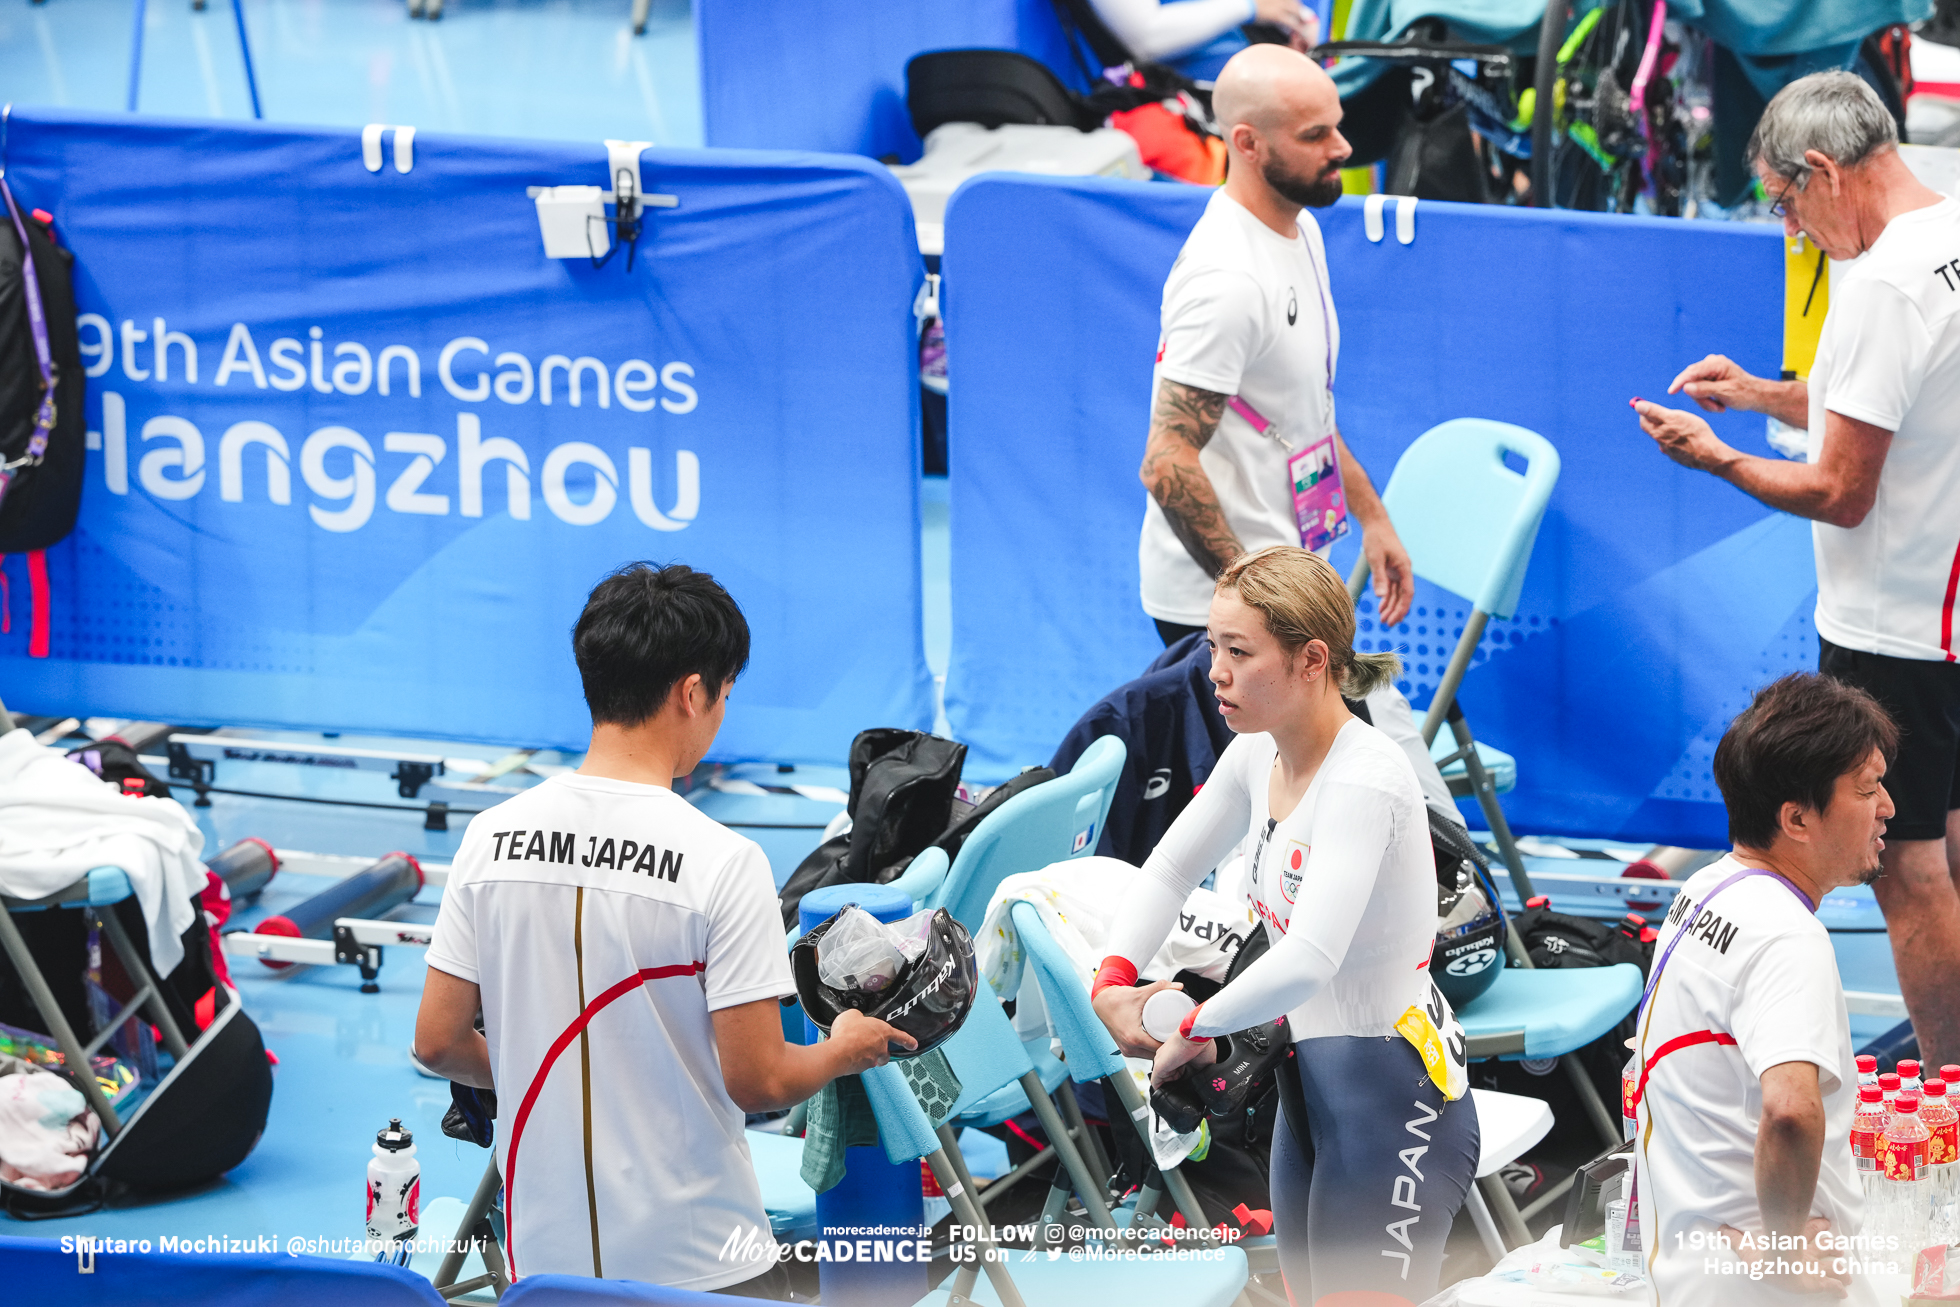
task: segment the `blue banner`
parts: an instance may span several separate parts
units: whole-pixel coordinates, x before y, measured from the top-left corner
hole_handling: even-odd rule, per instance
[[[1071,86],[1086,86],[1086,76],[1070,52],[1052,0],[703,0],[695,6],[695,25],[700,56],[705,141],[711,146],[805,149],[850,152],[915,162],[923,149],[906,107],[906,65],[912,57],[927,51],[976,48],[1016,50],[1042,62]]]
[[[1520,781],[1506,808],[1520,831],[1715,845],[1727,836],[1708,766],[1714,740],[1751,690],[1786,670],[1815,666],[1814,577],[1806,523],[1767,510],[1714,478],[1672,465],[1640,431],[1626,404],[1635,395],[1659,399],[1680,367],[1715,351],[1771,377],[1779,366],[1783,260],[1776,228],[1420,203],[1412,245],[1397,242],[1392,200],[1382,241],[1367,241],[1359,199],[1320,213],[1344,338],[1337,393],[1343,434],[1382,487],[1403,449],[1434,424],[1460,415],[1504,419],[1542,433],[1559,448],[1564,466],[1512,621],[1492,621],[1461,695],[1477,735],[1518,756]],[[1163,280],[1208,196],[1194,188],[998,175],[966,182],[949,206],[944,272],[949,354],[954,636],[945,703],[956,734],[970,743],[969,774],[998,776],[1047,759],[1070,724],[1100,696],[1139,673],[1161,645],[1138,603],[1137,540],[1146,498],[1138,481]],[[1425,706],[1469,610],[1467,601],[1423,584],[1408,623],[1383,633],[1364,600],[1360,642],[1404,651],[1406,693]],[[1760,416],[1714,417],[1721,435],[1746,452],[1769,454]],[[1334,560],[1345,571],[1355,548],[1349,539]]]
[[[714,756],[836,760],[866,725],[930,726],[933,706],[921,635],[915,297],[922,275],[907,199],[883,167],[847,156],[645,150],[643,190],[676,202],[650,209],[636,250],[615,249],[607,263],[546,257],[532,186],[610,186],[606,147],[346,131],[15,111],[6,137],[6,175],[22,206],[46,209],[74,259],[92,449],[79,529],[50,553],[52,657],[29,657],[25,567],[11,558],[12,632],[0,636],[0,682],[17,710],[384,732],[501,743],[582,747],[588,726],[568,635],[589,587],[632,559],[685,562],[715,573],[748,613],[755,645]]]

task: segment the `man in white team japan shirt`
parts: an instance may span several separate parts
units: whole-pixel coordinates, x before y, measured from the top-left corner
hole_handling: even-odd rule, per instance
[[[1792,239],[1802,230],[1832,261],[1852,261],[1835,283],[1808,382],[1759,380],[1718,354],[1687,368],[1672,383],[1709,411],[1756,410],[1808,431],[1808,460],[1802,463],[1743,455],[1720,440],[1701,417],[1636,399],[1641,425],[1675,461],[1720,476],[1769,506],[1813,520],[1821,671],[1870,691],[1897,721],[1902,739],[1887,783],[1898,808],[1875,893],[1884,912],[1901,990],[1926,1064],[1960,1061],[1960,1006],[1952,1003],[1952,977],[1960,971],[1960,637],[1954,608],[1960,583],[1960,204],[1915,180],[1898,153],[1895,122],[1871,88],[1851,73],[1829,72],[1802,77],[1779,93],[1766,110],[1748,152]]]
[[[1663,1307],[1767,1307],[1847,1296],[1861,1307],[1877,1307],[1871,1274],[1910,1271],[1912,1253],[1869,1233],[1849,1139],[1858,1085],[1845,1002],[1830,936],[1814,914],[1819,900],[1834,887],[1869,882],[1878,874],[1891,802],[1883,782],[1897,729],[1870,694],[1825,676],[1794,673],[1764,688],[1730,726],[1715,752],[1714,773],[1728,810],[1733,852],[1695,874],[1680,890],[1657,939],[1650,995],[1639,1015],[1635,1055],[1644,1079],[1637,1106],[1635,1172],[1641,1242],[1652,1292]]]
[[[1229,149],[1228,175],[1180,252],[1164,292],[1151,424],[1140,476],[1150,495],[1139,545],[1142,604],[1167,644],[1205,626],[1215,578],[1239,554],[1273,545],[1301,546],[1287,458],[1332,435],[1349,512],[1361,528],[1383,624],[1393,626],[1407,613],[1413,591],[1411,564],[1364,469],[1348,450],[1335,424],[1331,391],[1340,338],[1319,228],[1304,208],[1330,206],[1341,194],[1339,169],[1352,152],[1340,133],[1341,104],[1331,79],[1305,55],[1283,46],[1262,43],[1233,56],[1217,79],[1212,104]],[[1271,428],[1263,432],[1229,402],[1236,399]]]
[[[674,1287],[784,1298],[789,1288],[783,1267],[721,1257],[724,1248],[770,1228],[745,1140],[744,1113],[789,1108],[835,1078],[886,1062],[889,1041],[914,1042],[883,1022],[847,1011],[824,1042],[805,1048],[784,1042],[778,998],[794,993],[773,879],[762,851],[672,793],[671,780],[691,772],[712,744],[750,644],[741,609],[711,577],[682,565],[632,564],[594,588],[574,632],[574,651],[594,723],[589,751],[577,773],[556,776],[473,818],[454,861],[432,940],[414,1047],[418,1058],[441,1076],[498,1094],[495,1146],[505,1188],[506,1246],[513,1277],[547,1272],[642,1280]]]

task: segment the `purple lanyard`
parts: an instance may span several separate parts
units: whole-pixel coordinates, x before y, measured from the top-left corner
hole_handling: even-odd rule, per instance
[[[1324,341],[1326,349],[1325,368],[1326,409],[1332,435],[1333,429],[1333,372],[1332,349],[1333,323],[1327,295],[1327,290],[1319,261],[1315,259],[1312,246],[1302,233],[1300,238],[1305,248],[1323,315]],[[1251,426],[1258,435],[1271,437],[1289,453],[1294,452],[1292,444],[1278,433],[1276,424],[1238,395],[1232,395],[1227,402],[1229,407]]]
[[[1721,892],[1742,880],[1758,876],[1769,876],[1780,882],[1802,901],[1813,914],[1817,907],[1804,892],[1781,874],[1766,869],[1744,868],[1726,878],[1705,896],[1696,906],[1696,915]],[[1692,919],[1685,922],[1662,953],[1652,971],[1642,999],[1637,1017],[1643,1015],[1656,990],[1662,972],[1676,947],[1690,932],[1693,923]]]
[[[51,354],[44,311],[27,233],[14,199],[4,180],[0,178],[0,196],[4,197],[9,216],[20,242],[27,311],[42,383],[41,401],[36,413],[33,432],[24,457],[0,465],[0,497],[4,496],[7,484],[14,469],[23,465],[39,463],[44,454],[56,419],[54,365]]]

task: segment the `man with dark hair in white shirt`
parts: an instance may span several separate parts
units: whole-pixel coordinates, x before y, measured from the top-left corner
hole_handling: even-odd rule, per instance
[[[1858,1086],[1845,1001],[1829,934],[1814,913],[1830,889],[1876,878],[1893,805],[1883,784],[1898,729],[1869,693],[1826,676],[1794,673],[1766,686],[1732,723],[1715,751],[1713,770],[1728,811],[1733,852],[1695,874],[1678,893],[1657,940],[1649,993],[1638,1015],[1635,1200],[1651,1288],[1664,1307],[1775,1307],[1802,1293],[1846,1297],[1864,1307],[1877,1303],[1870,1281],[1854,1272],[1865,1263],[1910,1265],[1913,1251],[1866,1242],[1863,1194],[1849,1140]]]
[[[513,1276],[548,1272],[634,1279],[680,1288],[787,1298],[786,1269],[728,1257],[725,1250],[770,1231],[744,1135],[744,1114],[791,1107],[834,1079],[887,1061],[889,1041],[914,1042],[882,1021],[847,1011],[817,1046],[786,1044],[778,999],[794,993],[771,869],[759,846],[710,819],[670,788],[710,749],[749,649],[749,626],[735,602],[713,578],[686,565],[624,567],[594,588],[574,631],[574,650],[594,728],[584,763],[474,817],[457,853],[436,924],[415,1037],[416,1056],[440,1076],[499,1093],[496,1151],[505,1191],[506,1247]]]

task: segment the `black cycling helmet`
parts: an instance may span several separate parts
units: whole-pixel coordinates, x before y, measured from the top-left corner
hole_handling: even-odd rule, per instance
[[[1430,967],[1432,978],[1454,1010],[1481,996],[1496,980],[1503,967],[1503,917],[1491,905],[1483,888],[1465,869],[1456,888],[1438,887],[1438,930],[1434,942]]]
[[[1438,885],[1438,929],[1432,951],[1430,968],[1433,980],[1453,1009],[1459,1009],[1482,995],[1496,981],[1505,964],[1504,917],[1500,906],[1492,901],[1493,886],[1482,853],[1461,826],[1432,808],[1428,814]]]
[[[894,1059],[912,1058],[938,1047],[960,1027],[970,1010],[977,988],[977,963],[968,932],[943,909],[937,909],[929,922],[926,951],[886,986],[874,992],[833,988],[819,979],[817,961],[818,946],[842,912],[823,921],[801,937],[791,950],[792,975],[805,1013],[825,1035],[841,1012],[849,1007],[886,1022],[918,1041],[915,1050],[890,1049]]]

